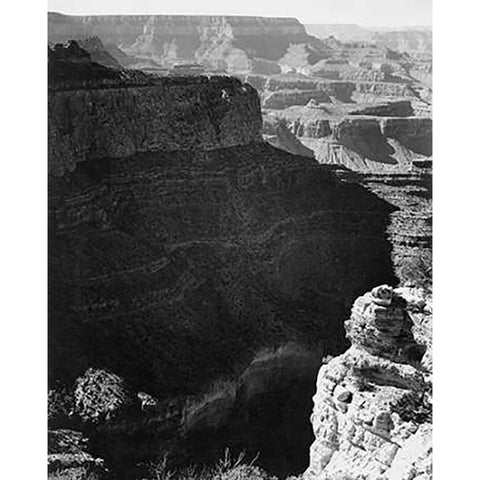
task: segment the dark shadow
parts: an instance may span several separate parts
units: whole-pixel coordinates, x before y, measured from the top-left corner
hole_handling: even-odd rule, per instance
[[[233,374],[242,365],[247,366],[257,348],[296,339],[313,346],[322,345],[326,353],[336,355],[347,348],[343,327],[354,299],[378,284],[396,282],[391,263],[391,247],[385,233],[393,207],[359,185],[343,183],[313,159],[291,155],[262,143],[207,152],[186,151],[137,155],[133,158],[97,160],[80,164],[74,173],[61,179],[50,178],[49,331],[49,381],[59,380],[68,385],[88,366],[107,368],[124,378],[135,388],[163,398],[197,392],[219,376]],[[298,472],[307,466],[311,428],[308,421],[315,375],[304,371],[309,380],[297,386],[296,402],[305,406],[292,413],[288,381],[264,397],[248,416],[248,438],[242,447],[259,448],[264,466],[283,475]],[[140,432],[126,441],[105,442],[113,449],[107,457],[118,458],[128,443],[130,454],[123,457],[133,463],[143,457],[149,444],[158,445],[155,432]],[[292,420],[288,429],[279,423],[274,443],[269,429],[275,427],[265,412],[287,414],[303,420]],[[302,431],[294,438],[287,432],[294,423]],[[289,443],[301,444],[301,456]]]

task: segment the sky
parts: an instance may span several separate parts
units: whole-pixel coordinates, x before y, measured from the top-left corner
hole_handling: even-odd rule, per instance
[[[48,10],[69,14],[166,14],[207,15],[247,15],[291,17],[297,18],[303,23],[353,23],[365,26],[402,26],[431,25],[432,7],[432,0],[288,0],[178,0],[48,0]]]

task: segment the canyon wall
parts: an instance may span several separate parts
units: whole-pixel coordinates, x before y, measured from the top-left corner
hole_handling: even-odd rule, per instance
[[[324,57],[328,47],[321,41],[307,34],[303,25],[296,19],[235,16],[129,15],[87,16],[68,16],[56,13],[49,13],[49,41],[54,43],[87,36],[98,36],[109,50],[113,47],[134,58],[154,61],[159,65],[163,65],[194,61],[203,63],[210,68],[232,71],[257,71],[261,73],[278,73],[281,69],[280,65],[305,65],[312,64]]]
[[[342,165],[354,171],[375,173],[398,172],[406,173],[412,170],[414,161],[432,157],[432,121],[430,117],[380,116],[384,113],[408,113],[411,108],[410,103],[393,102],[364,108],[351,106],[347,109],[341,109],[336,106],[310,104],[303,107],[292,107],[278,113],[278,118],[285,122],[291,131],[305,146],[314,151],[315,157],[322,164]]]
[[[371,479],[408,480],[432,479],[432,452],[431,355],[427,327],[431,322],[431,300],[420,291],[395,290],[383,285],[358,298],[353,306],[350,318],[345,324],[346,333],[352,345],[345,353],[321,367],[318,375],[312,422],[315,439],[310,451],[310,465],[304,477],[308,480]]]
[[[261,118],[258,97],[252,87],[232,78],[220,77],[184,77],[156,79],[153,85],[133,86],[127,88],[113,84],[106,88],[73,88],[61,86],[49,88],[49,166],[53,174],[62,174],[65,170],[73,171],[78,163],[87,160],[125,157],[143,152],[225,148],[260,140]]]

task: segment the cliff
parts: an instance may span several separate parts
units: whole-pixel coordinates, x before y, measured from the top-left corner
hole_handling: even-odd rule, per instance
[[[431,316],[429,300],[402,290],[393,291],[390,287],[381,286],[355,300],[350,318],[345,324],[346,333],[352,345],[345,353],[321,367],[318,375],[312,422],[315,439],[310,451],[310,465],[305,475],[306,480],[337,480],[346,478],[372,480],[388,479],[393,480],[432,479],[431,368],[429,348],[423,325],[427,325]],[[415,324],[411,314],[412,308],[416,313]]]
[[[292,133],[296,135],[304,145],[314,151],[315,157],[320,163],[342,165],[354,171],[378,173],[411,171],[414,161],[431,157],[432,153],[432,120],[428,117],[403,116],[411,111],[411,105],[407,102],[390,102],[362,108],[345,105],[316,104],[312,102],[304,107],[291,107],[277,114],[279,118],[284,120]],[[402,116],[383,116],[391,113],[402,114]]]
[[[122,64],[106,49],[99,37],[91,37],[79,38],[78,41],[79,46],[90,54],[91,61],[101,64],[108,67],[115,68],[122,68]]]
[[[348,113],[351,115],[371,115],[376,116],[399,117],[406,117],[413,116],[414,112],[410,101],[402,100],[404,101],[400,101],[390,102],[383,104],[377,104],[360,108],[357,110],[354,109]]]
[[[402,282],[425,285],[431,284],[432,228],[432,120],[427,117],[377,116],[381,114],[404,114],[412,112],[410,102],[399,101],[373,105],[310,104],[303,107],[291,107],[281,112],[271,112],[267,115],[286,125],[299,141],[313,152],[318,162],[329,166],[342,181],[360,183],[396,208],[391,214],[387,234],[392,247],[392,256],[395,272]],[[280,143],[276,144],[281,148],[287,148]],[[264,129],[268,130],[264,121]]]
[[[348,103],[352,101],[351,96],[355,88],[354,84],[347,82],[325,81],[317,81],[279,80],[270,78],[265,84],[263,94],[262,107],[265,109],[284,109],[294,105],[306,105],[310,102],[320,103],[343,102]]]
[[[416,29],[384,31],[376,31],[372,39],[372,40],[389,48],[401,52],[407,52],[414,55],[428,55],[431,59],[432,51],[432,29],[427,27],[420,29]]]
[[[52,60],[49,93],[49,381],[67,386],[88,385],[81,380],[94,367],[109,371],[136,392],[143,392],[164,402],[201,393],[210,382],[245,370],[259,349],[296,341],[336,354],[346,348],[340,320],[355,297],[380,281],[394,282],[390,244],[385,237],[392,205],[359,186],[341,182],[314,159],[293,155],[270,146],[261,139],[260,101],[253,89],[237,80],[223,77],[176,77],[157,79],[127,71],[105,69],[80,55]],[[130,478],[139,461],[147,462],[160,453],[159,445],[170,446],[181,426],[181,414],[175,413],[173,428],[162,414],[139,415],[137,406],[127,419],[114,417],[92,428],[93,458],[103,458],[119,478]],[[294,468],[283,458],[289,444],[288,430],[295,428],[296,414],[282,425],[278,445],[272,445],[263,425],[264,462],[290,474]],[[296,400],[307,408],[310,394],[305,381]],[[268,387],[261,403],[269,403]],[[292,407],[290,398],[279,411]],[[77,66],[85,76],[77,76]]]
[[[289,129],[285,121],[272,116],[264,116],[263,123],[263,136],[266,141],[273,146],[293,154],[308,157],[314,157],[314,152],[303,145],[297,137]]]
[[[49,13],[48,22],[49,40],[53,42],[61,42],[74,38],[97,35],[108,48],[112,45],[138,60],[149,59],[163,65],[196,61],[202,62],[210,68],[232,71],[257,71],[261,73],[277,73],[280,69],[280,65],[309,65],[324,57],[329,48],[321,41],[307,34],[302,24],[294,18],[270,18],[266,17],[153,15],[68,16],[56,13]]]
[[[258,98],[253,88],[234,79],[225,77],[182,77],[157,79],[153,85],[119,87],[114,84],[105,88],[87,88],[67,89],[62,86],[50,89],[48,102],[49,114],[49,166],[52,173],[61,175],[66,171],[73,171],[79,162],[93,159],[126,157],[145,152],[225,148],[260,140],[261,119]]]

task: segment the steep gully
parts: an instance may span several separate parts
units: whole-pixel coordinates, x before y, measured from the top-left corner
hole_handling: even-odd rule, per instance
[[[52,387],[62,384],[68,388],[90,367],[110,370],[123,379],[134,392],[147,392],[160,407],[174,402],[171,416],[137,408],[94,422],[88,418],[76,421],[92,441],[92,449],[105,460],[118,479],[140,475],[140,463],[157,458],[167,444],[179,462],[209,460],[228,443],[253,454],[260,450],[259,462],[280,476],[303,471],[308,465],[308,448],[313,439],[308,418],[316,373],[323,354],[340,354],[347,346],[341,323],[354,299],[380,282],[396,282],[391,259],[392,247],[386,235],[390,215],[396,208],[359,185],[343,182],[313,159],[291,155],[261,141],[261,117],[257,93],[234,78],[156,79],[153,85],[127,85],[120,79],[86,81],[70,80],[50,85],[49,96],[49,316],[49,376]],[[220,389],[220,397],[226,397],[220,412],[228,422],[218,421],[216,402],[194,402],[210,382],[226,377],[236,379],[232,396]],[[211,431],[210,441],[200,443],[195,435]],[[80,404],[89,398],[88,389],[79,392]],[[262,359],[258,352],[266,347],[274,352]],[[168,127],[157,112],[168,111]],[[293,340],[297,347],[277,349]],[[298,432],[293,450],[291,431]],[[162,109],[142,108],[152,102]]]

